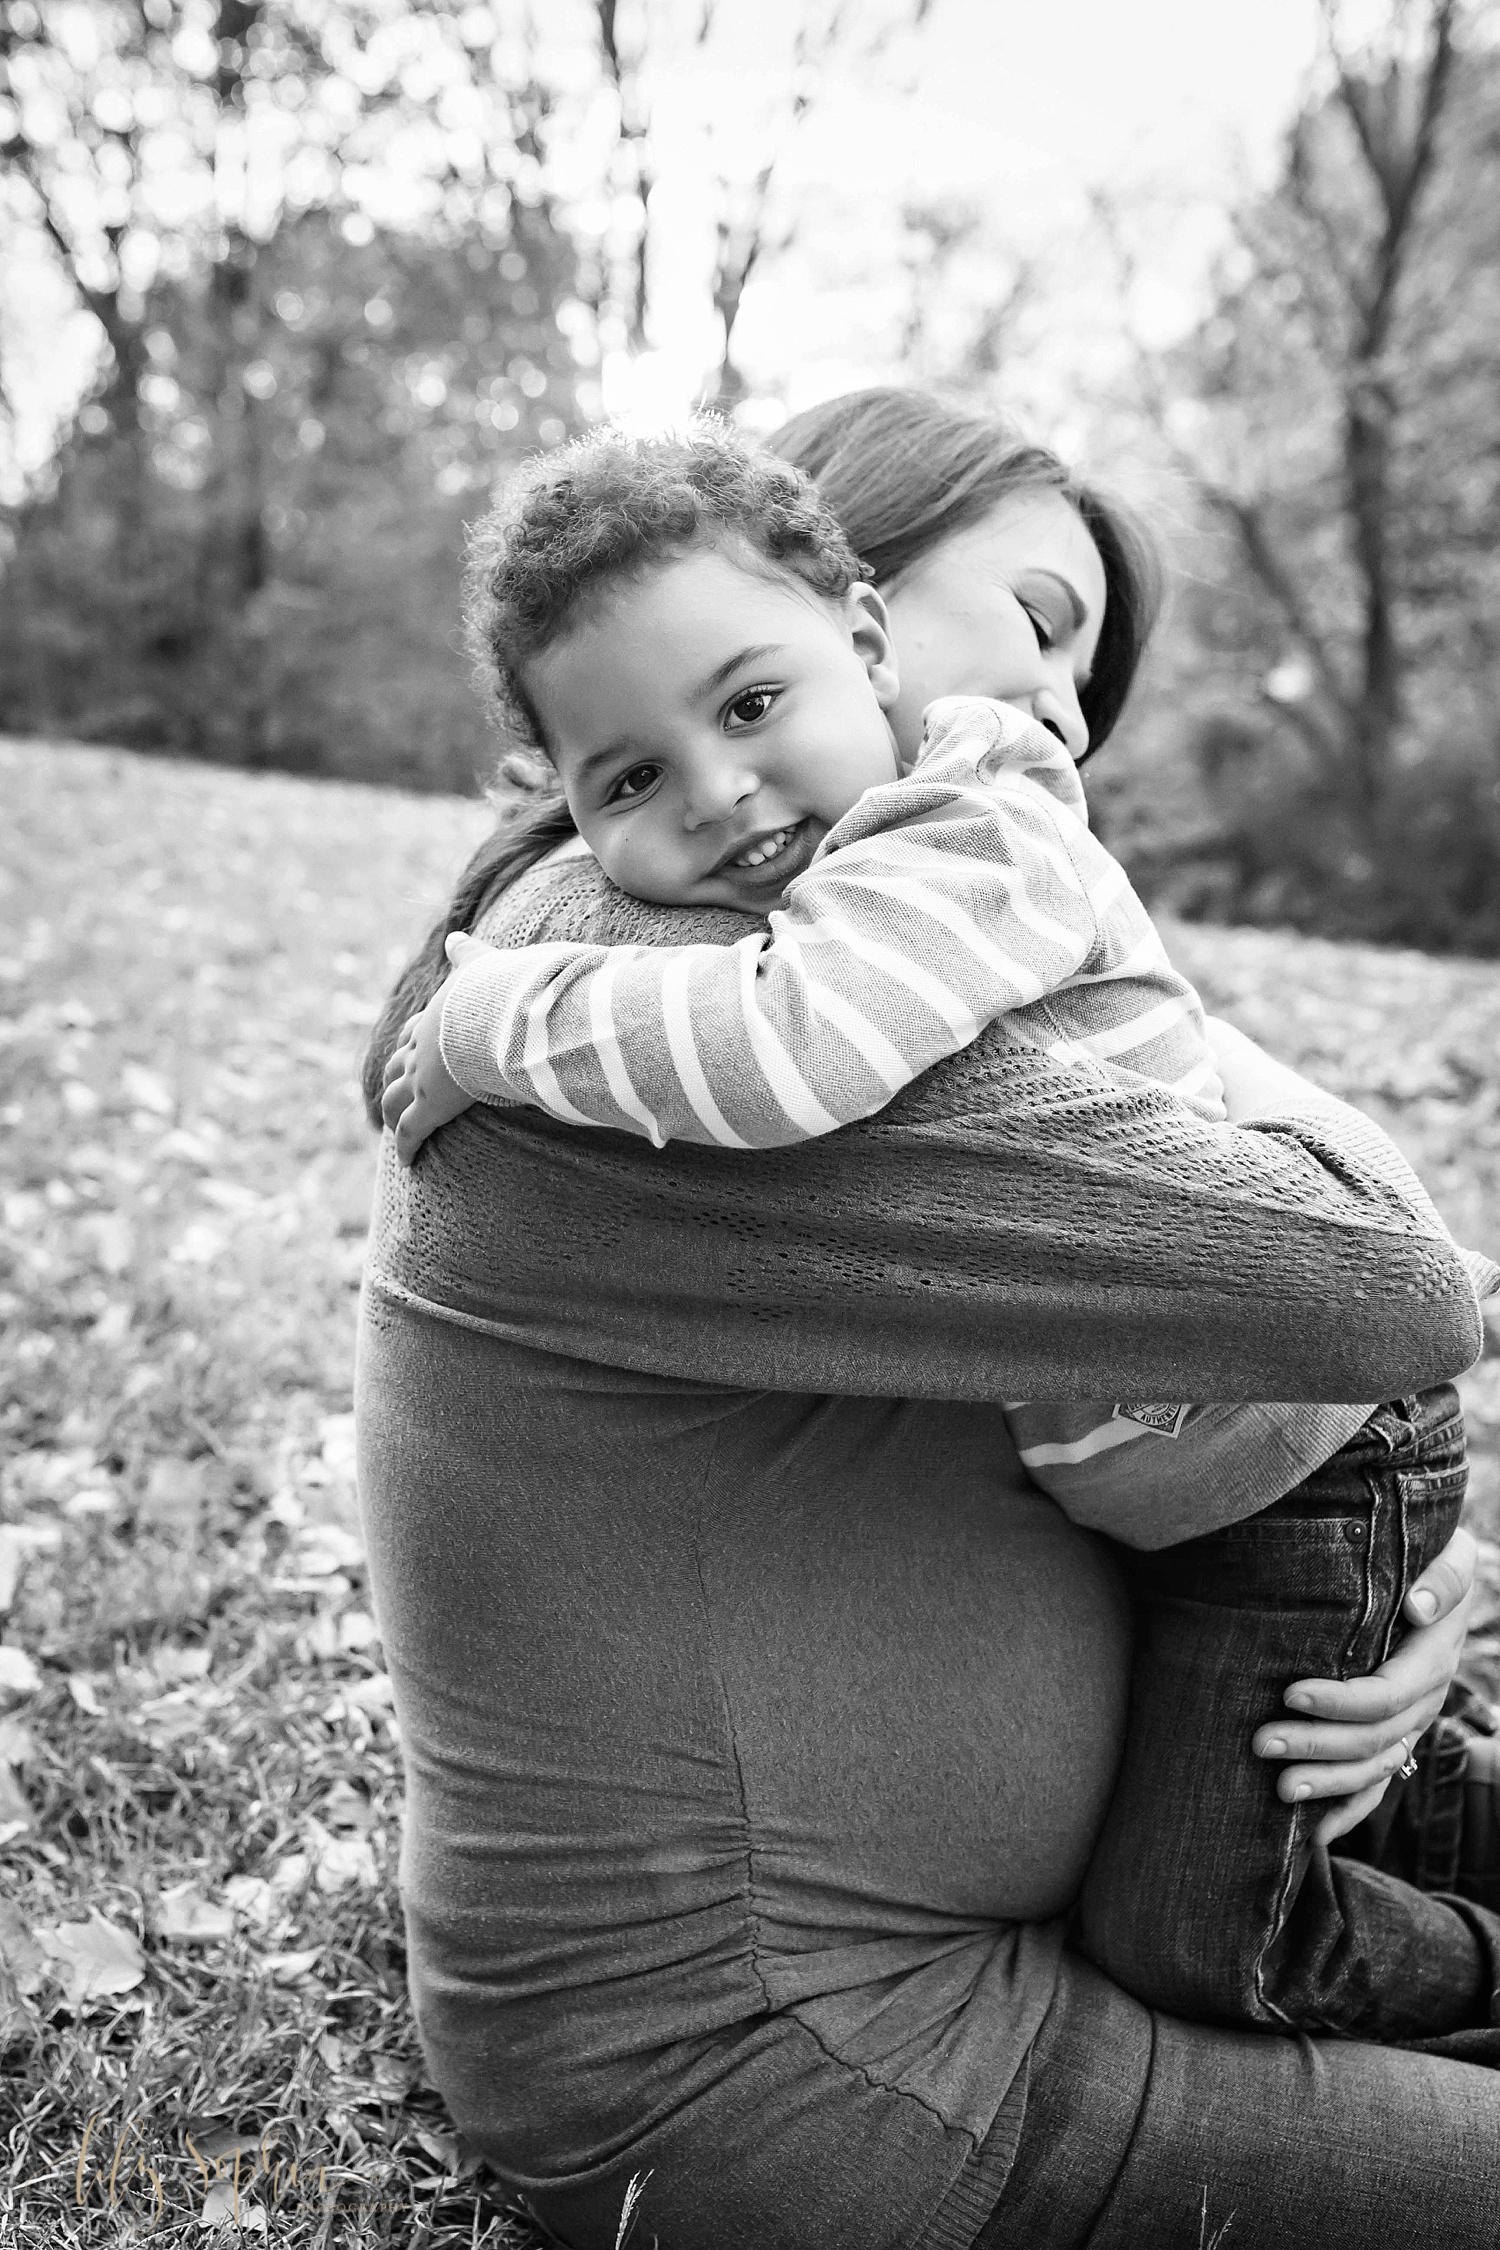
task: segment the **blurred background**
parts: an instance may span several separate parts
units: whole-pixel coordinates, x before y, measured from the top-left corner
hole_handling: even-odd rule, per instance
[[[1146,507],[1169,545],[1177,583],[1171,615],[1128,721],[1092,774],[1099,824],[1150,900],[1191,919],[1264,923],[1466,953],[1500,953],[1500,47],[1495,6],[1455,0],[1136,0],[1051,0],[495,0],[0,0],[0,730],[444,792],[472,792],[495,758],[457,646],[456,586],[463,532],[511,461],[607,413],[658,426],[705,399],[761,430],[813,400],[868,381],[908,381],[1015,417]]]

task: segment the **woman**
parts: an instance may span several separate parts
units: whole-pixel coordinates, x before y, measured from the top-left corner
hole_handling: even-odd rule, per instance
[[[1484,2075],[1446,2060],[1237,2037],[1155,2019],[1063,1951],[1061,1925],[1108,1798],[1125,1697],[1125,1606],[1106,1556],[1024,1483],[992,1399],[1031,1385],[1148,1396],[1381,1396],[1454,1372],[1475,1343],[1431,1293],[1434,1247],[1397,1226],[1350,1143],[1298,1121],[1296,1082],[1269,1065],[1226,1199],[1224,1145],[1162,1115],[1171,1162],[1133,1166],[1116,1147],[1120,1087],[1044,1116],[1032,1088],[974,1115],[982,1041],[868,1125],[788,1161],[581,1138],[534,1114],[471,1113],[399,1179],[387,1164],[361,1347],[362,1474],[378,1600],[409,1764],[408,1895],[414,1994],[431,2065],[462,2123],[568,2241],[611,2241],[631,2177],[649,2172],[640,2226],[666,2244],[1072,2243],[1109,2203],[1109,2240],[1198,2241],[1198,2131],[1247,2241],[1270,2240],[1262,2155],[1267,2132],[1286,2132],[1279,2191],[1331,2246],[1370,2238],[1346,2186],[1320,2182],[1316,2144],[1361,2129],[1379,2137],[1386,2216],[1410,2203],[1413,2241],[1478,2242],[1485,2196],[1500,2191],[1500,2130]],[[1060,664],[1058,704],[1111,719],[1142,633],[1127,537],[1096,512],[1116,631],[1086,688]],[[968,525],[933,525],[894,593],[915,653],[936,645],[946,612],[921,594],[965,532],[981,534],[1003,505],[975,479]],[[546,884],[498,906],[512,940],[546,923]],[[1466,2130],[1470,2172],[1444,2200],[1430,2185]],[[649,937],[649,916],[595,895],[586,913]],[[1009,495],[1054,478],[1037,458]]]

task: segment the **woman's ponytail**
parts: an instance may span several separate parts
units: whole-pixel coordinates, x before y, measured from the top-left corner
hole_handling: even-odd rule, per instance
[[[562,795],[550,794],[507,815],[476,851],[462,873],[448,907],[404,966],[381,1011],[362,1062],[361,1085],[369,1121],[379,1130],[385,1069],[407,1019],[424,1007],[439,989],[449,970],[444,942],[451,933],[471,931],[495,895],[577,830]]]

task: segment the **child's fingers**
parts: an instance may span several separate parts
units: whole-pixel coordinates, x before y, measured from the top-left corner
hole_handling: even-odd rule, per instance
[[[405,1110],[396,1128],[396,1151],[399,1161],[409,1167],[431,1131],[424,1106],[419,1099],[413,1101]]]
[[[416,1098],[416,1089],[410,1078],[404,1075],[398,1079],[388,1083],[382,1095],[381,1106],[383,1122],[387,1127],[394,1128]]]
[[[409,1069],[414,1055],[414,1043],[407,1035],[403,1034],[387,1061],[383,1075],[384,1083],[388,1085],[395,1078]]]

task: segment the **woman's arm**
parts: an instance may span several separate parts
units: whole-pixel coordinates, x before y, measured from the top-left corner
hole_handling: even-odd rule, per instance
[[[534,1104],[572,1122],[731,1147],[772,1147],[817,1137],[884,1108],[897,1091],[1002,1013],[1035,1002],[1085,970],[1092,1017],[1117,1056],[1170,1084],[1195,1075],[1214,1115],[1220,1107],[1196,994],[1174,971],[1124,873],[1089,833],[1076,771],[1063,746],[1019,713],[975,698],[935,705],[916,771],[868,793],[830,833],[777,912],[734,944],[618,946],[572,943],[506,949],[450,938],[455,970],[438,1000],[441,1062],[453,1086],[476,1099]],[[460,1102],[427,1103],[390,1083],[384,1111],[404,1159]]]
[[[740,1387],[998,1401],[1008,1396],[1369,1400],[1418,1390],[1471,1364],[1482,1343],[1476,1295],[1462,1259],[1384,1135],[1341,1104],[1244,1128],[1204,1123],[1166,1093],[1098,1061],[1061,1075],[1012,1016],[908,1089],[877,1119],[789,1151],[732,1152],[578,1132],[536,1112],[476,1109],[454,1123],[398,1183],[388,1163],[370,1270],[377,1283],[520,1340],[607,1365]]]

